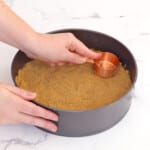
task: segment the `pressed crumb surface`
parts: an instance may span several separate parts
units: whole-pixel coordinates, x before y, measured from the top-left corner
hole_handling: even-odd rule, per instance
[[[16,82],[18,86],[27,90],[33,91],[37,93],[36,101],[42,104],[59,109],[68,110],[87,110],[97,108],[111,103],[121,97],[131,86],[131,82],[128,70],[124,69],[122,65],[120,64],[117,74],[115,76],[106,79],[98,76],[95,74],[93,69],[92,64],[88,63],[77,65],[68,65],[53,67],[49,66],[43,62],[36,60],[32,60],[26,64],[23,68],[19,70],[18,74],[16,77]]]

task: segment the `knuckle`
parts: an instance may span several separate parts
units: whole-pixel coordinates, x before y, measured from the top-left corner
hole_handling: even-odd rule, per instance
[[[48,115],[47,111],[42,108],[38,106],[32,106],[31,109],[31,115],[36,116],[42,117],[43,118],[47,118],[48,116]]]
[[[40,116],[45,119],[52,119],[53,118],[53,114],[49,111],[42,108],[41,108],[39,112],[40,112]]]
[[[28,124],[32,125],[36,125],[37,123],[36,118],[31,116],[30,117],[30,118],[28,122]]]
[[[38,115],[45,118],[46,114],[45,110],[43,108],[39,107],[37,107],[36,114],[37,115]]]
[[[75,38],[74,37],[73,33],[69,32],[67,33],[66,34],[69,39]]]
[[[44,128],[48,128],[49,124],[50,123],[46,120],[37,118],[38,119],[34,119],[31,121],[32,125],[34,125]]]
[[[20,116],[17,120],[17,122],[23,123],[31,125],[35,125],[35,118],[31,116],[24,116],[20,115]]]
[[[43,121],[43,125],[42,123],[43,127],[44,128],[48,128],[50,123],[48,121],[44,120]]]
[[[32,107],[31,105],[31,113],[30,111],[31,115],[37,115],[38,113],[38,106],[37,108],[34,104]]]

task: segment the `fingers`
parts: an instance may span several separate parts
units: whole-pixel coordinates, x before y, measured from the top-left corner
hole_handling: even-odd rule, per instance
[[[16,104],[20,105],[17,107],[20,115],[19,114],[18,120],[19,120],[18,122],[24,123],[36,126],[43,128],[44,128],[53,132],[56,132],[57,131],[57,127],[52,121],[59,121],[58,120],[58,116],[54,113],[45,109],[34,104],[30,102],[26,101],[20,101]],[[51,121],[49,120],[53,120]]]
[[[68,47],[70,51],[76,52],[76,53],[81,55],[85,57],[91,58],[92,59],[96,59],[100,57],[101,57],[101,53],[100,52],[98,53],[91,50],[86,47],[81,41],[76,38],[77,37],[72,36],[70,45],[68,46],[70,47]]]
[[[30,102],[24,101],[20,104],[19,110],[20,112],[26,114],[34,116],[39,117],[46,119],[52,120],[54,121],[58,121],[58,116],[54,113],[45,109],[34,104]]]
[[[36,93],[24,90],[14,86],[8,85],[3,83],[3,87],[7,89],[16,95],[20,96],[18,97],[22,97],[22,98],[27,100],[31,100],[35,99],[36,95]]]
[[[61,66],[65,65],[67,63],[63,62],[59,61],[61,62],[54,63],[50,62],[47,63],[50,67]]]
[[[66,63],[64,62],[59,62],[55,64],[58,66],[62,66]]]
[[[48,120],[46,120],[42,118],[32,116],[24,114],[21,114],[19,120],[21,123],[25,123],[31,125],[37,126],[43,128],[44,128],[53,132],[56,132],[57,130],[57,126],[55,124]]]
[[[65,54],[67,55],[63,56],[66,58],[64,58],[67,63],[80,64],[85,63],[86,62],[86,58],[79,55],[75,53],[67,51],[69,52]]]
[[[0,90],[1,92],[1,104],[2,106],[0,108],[1,111],[0,116],[0,124],[8,124],[25,123],[41,127],[54,132],[57,130],[57,126],[51,121],[49,120],[58,121],[58,116],[54,113],[36,105],[31,102],[27,101],[25,101],[22,97],[18,96],[22,91],[26,93],[27,92],[23,90],[6,84],[0,83],[0,86],[2,90]],[[26,97],[25,94],[20,94],[24,97]],[[5,105],[7,105],[6,109],[5,106]]]

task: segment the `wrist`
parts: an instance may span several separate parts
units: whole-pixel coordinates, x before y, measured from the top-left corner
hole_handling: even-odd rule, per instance
[[[35,54],[36,56],[36,48],[38,43],[38,39],[39,33],[34,31],[32,32],[30,32],[25,39],[26,39],[25,42],[22,43],[20,50],[24,52],[24,54],[25,52],[27,56],[33,58],[34,56]]]

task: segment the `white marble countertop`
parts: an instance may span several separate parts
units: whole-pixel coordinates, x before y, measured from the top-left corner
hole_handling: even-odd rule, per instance
[[[0,150],[47,150],[51,149],[56,150],[78,150],[82,149],[91,150],[143,150],[150,150],[150,97],[149,93],[150,85],[150,70],[148,69],[150,64],[150,56],[148,52],[150,49],[150,12],[148,0],[114,0],[112,1],[106,0],[54,0],[5,0],[11,8],[34,28],[41,33],[64,28],[83,28],[90,29],[106,33],[116,38],[126,45],[131,51],[135,57],[138,67],[138,78],[134,89],[131,108],[123,120],[112,128],[102,133],[91,136],[79,138],[70,138],[58,136],[46,133],[34,127],[25,125],[9,126],[0,126]],[[1,81],[13,84],[11,77],[10,69],[12,60],[17,50],[17,49],[4,44],[0,42],[0,81]]]

